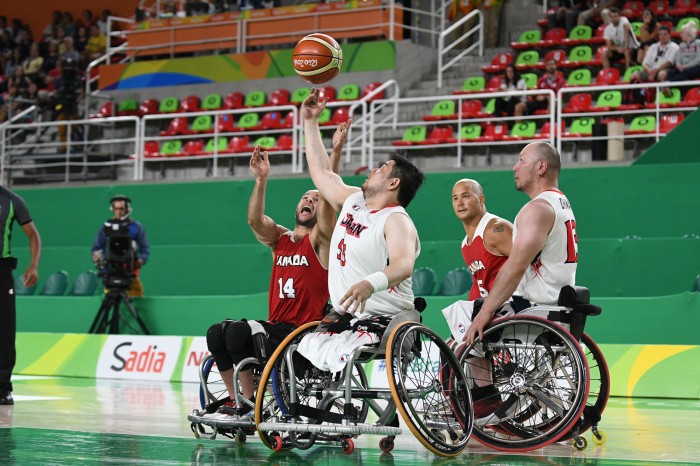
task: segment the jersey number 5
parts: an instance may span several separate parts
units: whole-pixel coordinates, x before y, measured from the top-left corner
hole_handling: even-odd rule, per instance
[[[282,278],[278,278],[279,292],[279,298],[281,299],[288,298],[292,299],[296,297],[296,295],[294,287],[293,278],[288,278],[284,283]]]
[[[341,240],[338,245],[338,248],[337,259],[340,263],[341,267],[346,265],[346,245],[343,238]]]
[[[576,229],[576,224],[575,220],[569,220],[565,222],[567,230],[567,258],[566,263],[578,263],[578,247],[577,245],[578,241]]]

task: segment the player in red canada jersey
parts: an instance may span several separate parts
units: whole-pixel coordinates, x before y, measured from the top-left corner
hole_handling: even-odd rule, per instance
[[[332,207],[324,200],[316,190],[309,190],[303,195],[296,208],[296,224],[292,231],[278,224],[265,214],[265,195],[270,166],[267,153],[255,146],[250,162],[250,168],[256,179],[248,208],[248,222],[258,241],[273,249],[273,266],[269,291],[269,312],[267,321],[226,320],[211,326],[207,333],[207,345],[215,360],[222,378],[228,390],[230,400],[236,399],[233,381],[233,367],[244,359],[255,356],[254,334],[264,333],[269,343],[269,351],[273,351],[295,328],[307,322],[323,318],[323,310],[329,298],[327,274],[330,238],[335,224],[335,214]],[[224,405],[216,415],[246,414],[252,410],[255,389],[252,369],[239,371],[240,390],[244,398],[251,401],[235,407]],[[348,123],[342,123],[334,135],[331,160],[334,170],[338,170],[342,148],[345,140]]]

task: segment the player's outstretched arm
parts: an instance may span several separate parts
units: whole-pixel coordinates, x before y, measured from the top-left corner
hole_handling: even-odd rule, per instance
[[[250,161],[250,170],[255,176],[255,182],[254,189],[249,201],[248,212],[248,223],[252,230],[258,241],[274,249],[281,234],[288,230],[278,225],[269,217],[265,215],[265,202],[266,188],[270,167],[267,151],[262,152],[259,146],[256,146],[253,151]]]
[[[321,138],[318,118],[325,107],[327,101],[319,99],[319,89],[312,89],[310,94],[302,105],[301,110],[304,122],[306,158],[311,177],[316,187],[324,198],[331,204],[336,211],[340,211],[345,200],[349,196],[360,189],[346,185],[337,173],[333,172],[328,155]]]

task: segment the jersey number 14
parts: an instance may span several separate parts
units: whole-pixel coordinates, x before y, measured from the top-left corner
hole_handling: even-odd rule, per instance
[[[282,277],[278,279],[279,291],[279,298],[281,299],[288,298],[292,299],[296,297],[296,295],[294,287],[293,278],[289,278],[284,282]]]

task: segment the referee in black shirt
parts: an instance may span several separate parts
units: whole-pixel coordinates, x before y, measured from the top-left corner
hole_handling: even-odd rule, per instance
[[[12,228],[15,221],[20,225],[29,239],[31,256],[31,261],[23,276],[24,287],[31,287],[37,283],[38,275],[38,266],[41,253],[41,239],[23,199],[4,187],[0,186],[0,405],[13,405],[11,376],[16,360],[15,340],[16,336],[16,315],[13,272],[17,264],[17,259],[12,256],[10,246]]]

